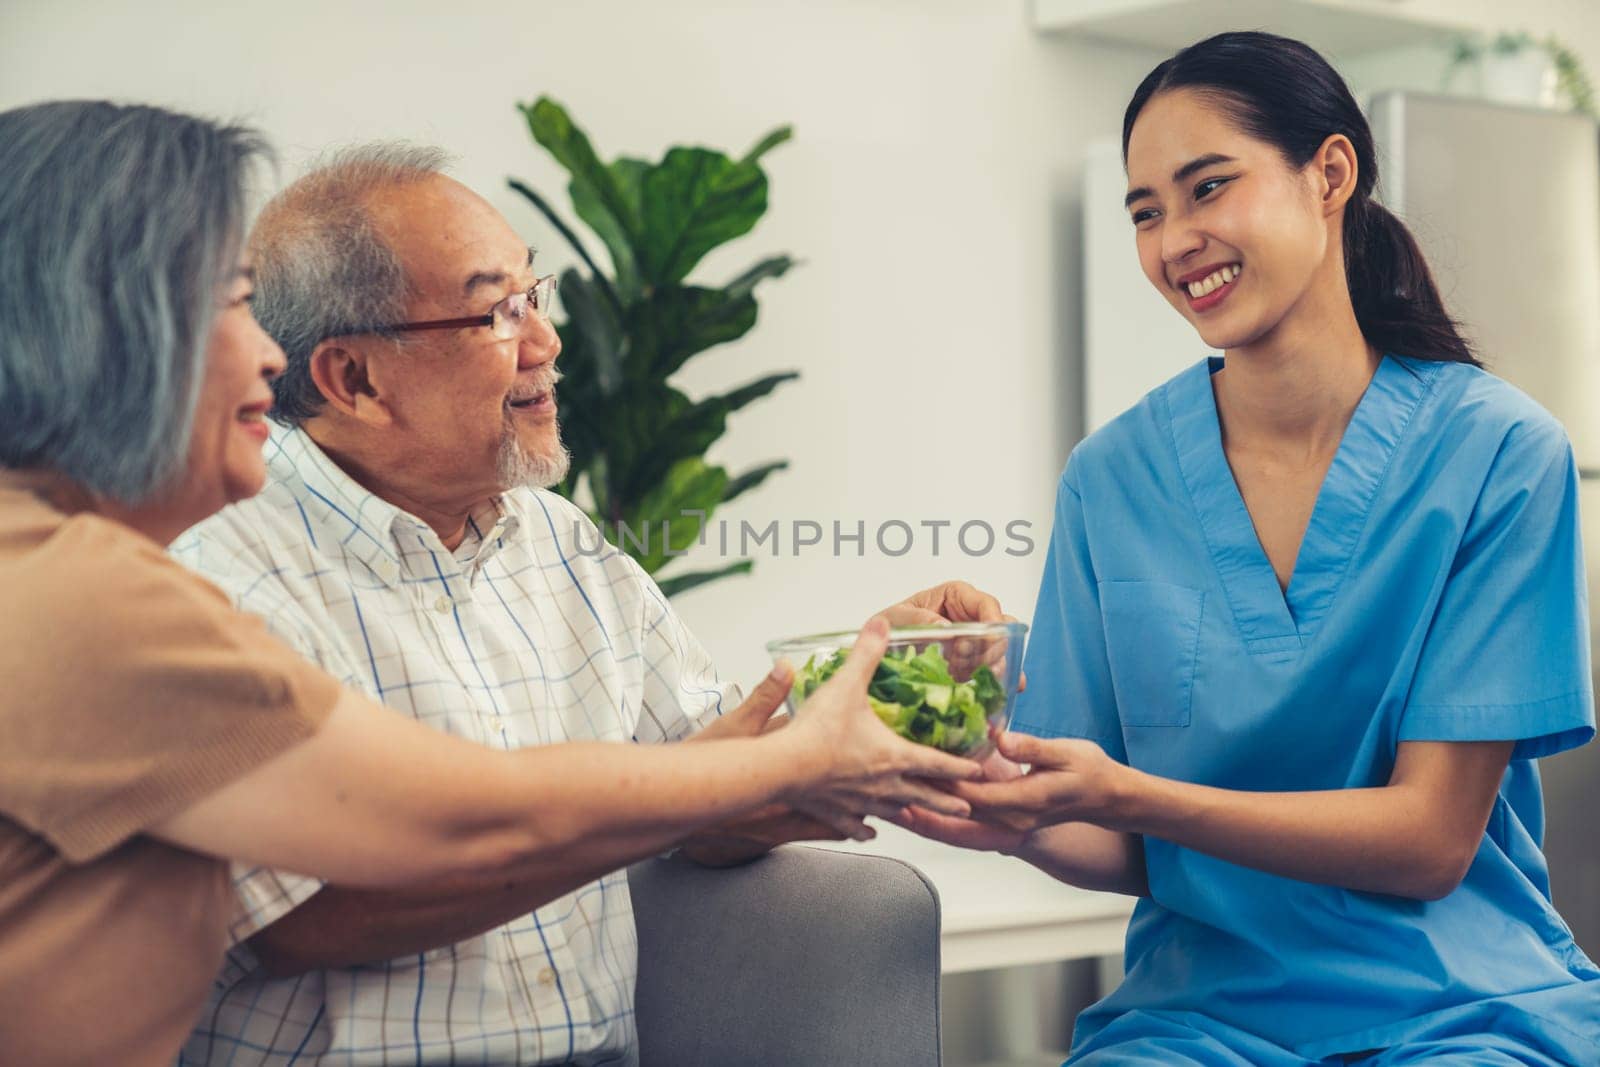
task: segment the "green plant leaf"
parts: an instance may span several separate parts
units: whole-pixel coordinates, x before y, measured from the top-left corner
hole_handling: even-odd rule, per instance
[[[682,459],[702,456],[722,432],[725,423],[720,419],[690,419],[694,406],[683,394],[665,383],[628,377],[617,395],[596,398],[596,417],[599,421],[600,447],[608,459],[611,497],[623,513],[663,479],[673,464]]]
[[[791,139],[793,135],[793,126],[786,125],[777,128],[767,134],[749,150],[740,162],[753,164],[758,161],[760,157],[773,148]]]
[[[743,560],[718,569],[694,572],[657,579],[657,584],[664,596],[670,598],[707,583],[738,574],[750,574],[754,562],[750,560]]]
[[[641,276],[640,254],[641,182],[651,166],[644,161],[620,157],[607,168],[612,177],[625,217],[631,220],[631,228],[619,239],[625,243],[623,252],[608,239],[608,249],[612,252],[616,271],[615,287],[622,303],[630,303],[648,286]],[[576,208],[582,216],[590,195],[582,189],[569,189]],[[624,257],[620,262],[615,258],[620,254]]]
[[[619,314],[621,305],[613,288],[578,236],[565,221],[541,195],[518,179],[508,179],[508,185],[531,203],[571,246],[589,268],[593,282],[600,288]]]
[[[1545,47],[1556,68],[1558,93],[1564,95],[1573,110],[1594,117],[1596,113],[1595,91],[1579,56],[1553,35],[1546,40]]]
[[[654,167],[647,161],[626,157],[619,157],[609,167],[618,192],[631,218],[642,220],[643,188],[645,179]]]
[[[638,249],[639,266],[648,284],[658,286],[681,282],[705,254],[718,245],[749,232],[767,208],[767,179],[755,163],[736,163],[723,154],[708,149],[676,147],[669,150],[661,163],[644,174]]]
[[[694,355],[709,348],[742,337],[757,321],[758,308],[751,291],[760,281],[785,274],[796,262],[791,256],[779,255],[760,261],[720,290],[689,286],[669,286],[658,289],[629,308],[627,331],[633,339],[627,373],[670,376]]]
[[[780,384],[792,380],[798,379],[800,373],[791,371],[766,376],[720,396],[709,398],[696,405],[696,409],[717,408],[725,415],[739,410],[753,401],[767,395]]]
[[[668,554],[683,552],[700,538],[703,520],[708,519],[722,498],[729,479],[725,468],[706,464],[700,457],[690,457],[674,464],[663,479],[642,497],[627,522],[639,541],[649,546],[641,552],[628,544],[627,549],[648,573],[652,573],[674,557]],[[684,512],[701,512],[700,521]]]
[[[630,351],[629,374],[667,377],[674,373],[692,356],[710,347],[742,337],[756,323],[757,304],[751,295],[729,298],[723,290],[673,286],[656,290],[649,299],[638,302],[629,309],[628,328],[636,343]]]
[[[705,461],[705,453],[726,430],[726,418],[797,374],[770,374],[724,394],[694,402],[670,385],[670,377],[694,354],[744,336],[757,321],[756,286],[784,274],[797,263],[790,255],[769,255],[718,289],[682,284],[707,251],[750,230],[767,208],[767,180],[757,161],[792,135],[788,126],[771,131],[737,161],[708,148],[674,147],[657,163],[624,157],[605,163],[560,105],[545,97],[520,107],[533,137],[566,170],[573,209],[610,252],[609,279],[580,236],[539,192],[513,179],[511,185],[557,229],[589,270],[563,273],[564,320],[555,323],[562,339],[564,379],[559,390],[564,440],[572,456],[571,472],[557,490],[580,500],[620,549],[636,557],[651,571],[667,565],[701,534],[697,523],[682,512],[705,512],[755,487],[788,464],[781,460],[759,465],[736,477]],[[752,568],[743,560],[726,567],[670,577],[661,584],[669,595]],[[642,547],[642,530],[622,535],[629,522],[650,525],[653,545]],[[670,521],[670,538],[663,542],[659,523]]]
[[[574,124],[563,107],[548,97],[541,96],[533,105],[519,105],[532,135],[571,176],[569,191],[578,214],[606,244],[617,273],[617,288],[626,294],[636,290],[639,270],[636,237],[640,227],[637,198],[628,194],[637,191],[636,175],[631,172],[621,175],[601,163],[585,133]]]
[[[789,465],[788,461],[778,460],[757,466],[729,480],[722,496],[722,501],[727,502],[760,485],[773,473],[787,469]]]
[[[765,377],[726,394],[692,402],[671,387],[656,390],[654,403],[640,403],[637,393],[617,403],[607,422],[605,448],[611,459],[611,469],[617,478],[612,487],[619,500],[633,499],[650,491],[678,460],[702,455],[725,432],[727,416],[798,376],[794,371]],[[627,473],[625,483],[620,480],[625,469]]]
[[[630,485],[635,488],[652,485],[677,458],[702,454],[725,430],[727,416],[769,393],[780,384],[799,377],[795,371],[765,377],[725,394],[680,406],[672,405],[654,440],[658,446],[637,457]]]
[[[727,283],[722,292],[728,296],[737,297],[750,293],[759,282],[769,278],[780,277],[799,262],[786,254],[780,254],[760,261]]]
[[[609,481],[607,476],[608,462],[604,453],[598,453],[587,468],[588,483],[592,497],[595,502],[596,511],[590,517],[603,528],[607,519],[616,517],[616,510],[612,503]]]
[[[570,498],[581,477],[603,453],[605,429],[603,418],[605,399],[597,384],[593,357],[589,354],[586,335],[569,321],[556,324],[562,343],[561,368],[565,377],[556,390],[561,420],[561,437],[571,459],[568,477],[559,491]],[[598,490],[595,494],[595,504],[605,511],[607,500]]]
[[[562,305],[568,312],[567,332],[582,335],[581,350],[593,367],[595,383],[603,395],[614,394],[620,386],[632,336],[631,332],[625,332],[615,304],[588,278],[573,268],[561,275],[560,288]]]

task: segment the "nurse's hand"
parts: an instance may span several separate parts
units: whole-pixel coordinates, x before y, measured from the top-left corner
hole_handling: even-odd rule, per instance
[[[919,806],[911,806],[888,820],[921,836],[946,844],[967,849],[1015,854],[1027,839],[1027,834],[989,825],[970,819],[941,814]],[[1021,766],[996,751],[981,761],[985,781],[996,782],[1012,781],[1025,773]]]
[[[972,804],[971,821],[1023,836],[1043,827],[1071,821],[1091,823],[1118,830],[1138,773],[1112,759],[1094,742],[1078,739],[1045,739],[1007,731],[998,738],[999,754],[1012,765],[1030,764],[1028,771],[1006,779],[949,783],[946,788]]]
[[[920,807],[909,807],[889,821],[929,839],[952,846],[979,851],[990,851],[1013,855],[1020,850],[1029,835],[969,819],[940,814]]]
[[[1002,750],[983,762],[986,778],[983,783],[965,783],[952,791],[964,793],[974,784],[992,799],[987,809],[975,803],[970,818],[947,815],[910,806],[891,821],[924,837],[957,847],[1001,853],[1025,861],[1063,882],[1089,889],[1143,896],[1149,893],[1144,864],[1142,839],[1139,835],[1106,828],[1064,813],[1071,809],[1060,806],[1054,792],[1068,773],[1058,765],[1076,755],[1078,767],[1092,769],[1085,777],[1098,777],[1098,760],[1121,768],[1090,742],[1046,741],[1020,734],[1003,735]],[[1027,772],[1014,761],[1025,757],[1034,761],[1034,768]]]

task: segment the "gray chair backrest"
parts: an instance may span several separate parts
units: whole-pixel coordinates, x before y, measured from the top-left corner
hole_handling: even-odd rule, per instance
[[[636,1008],[642,1067],[926,1067],[939,1064],[939,903],[935,889],[919,871],[897,860],[788,845],[746,866],[722,870],[704,869],[680,858],[647,861],[630,869],[629,878],[638,931],[639,967]]]

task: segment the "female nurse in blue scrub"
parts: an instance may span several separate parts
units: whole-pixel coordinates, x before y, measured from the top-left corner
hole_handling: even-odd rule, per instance
[[[1131,229],[1147,279],[1223,358],[1197,363],[1075,448],[1060,481],[1052,538],[1025,665],[1029,685],[988,782],[958,786],[977,822],[909,811],[903,824],[951,844],[1011,852],[1068,883],[1141,896],[1127,939],[1125,983],[1078,1019],[1070,1063],[1087,1065],[1600,1064],[1600,970],[1576,946],[1549,898],[1536,759],[1587,742],[1594,729],[1574,459],[1562,428],[1530,398],[1481,369],[1448,315],[1405,226],[1371,199],[1378,174],[1370,130],[1343,80],[1309,47],[1265,34],[1228,33],[1187,48],[1150,72],[1126,111],[1123,138]]]

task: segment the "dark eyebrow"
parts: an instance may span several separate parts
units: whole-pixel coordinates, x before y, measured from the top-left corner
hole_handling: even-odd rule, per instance
[[[509,279],[508,275],[501,271],[478,271],[469,276],[464,285],[463,291],[469,294],[477,287],[484,286],[503,287]]]
[[[483,285],[493,286],[498,288],[502,287],[509,281],[511,276],[502,271],[476,271],[468,277],[462,290],[469,294],[476,288]],[[531,267],[534,261],[536,249],[529,247],[524,267]]]
[[[1173,175],[1174,183],[1181,182],[1198,171],[1218,164],[1236,162],[1234,158],[1218,153],[1209,153],[1192,160],[1176,170]]]
[[[1235,158],[1218,153],[1208,153],[1185,163],[1173,173],[1173,183],[1180,183],[1195,173],[1208,167],[1224,163],[1236,162]],[[1129,191],[1125,198],[1124,208],[1131,206],[1134,201],[1155,195],[1150,187],[1139,187]]]

